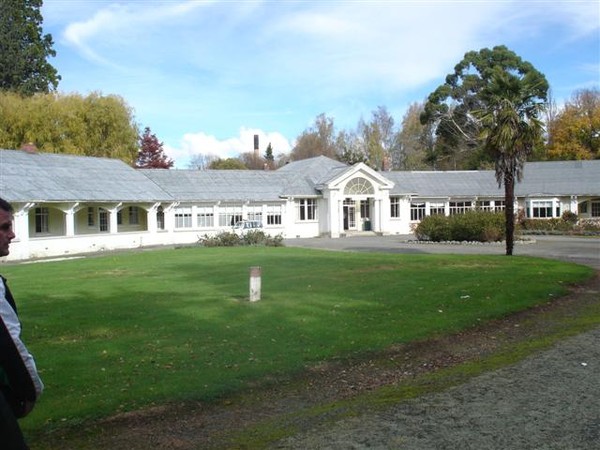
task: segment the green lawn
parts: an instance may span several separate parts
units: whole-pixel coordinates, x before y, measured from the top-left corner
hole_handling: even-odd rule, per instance
[[[415,255],[332,252],[290,248],[195,248],[143,251],[56,262],[1,266],[0,272],[7,277],[20,307],[25,341],[34,355],[47,388],[35,411],[21,423],[28,435],[154,404],[184,399],[209,400],[243,389],[248,383],[288,376],[322,360],[347,357],[438,334],[452,332],[560,296],[569,284],[593,275],[591,268],[542,259],[499,256]],[[247,302],[249,266],[262,266],[262,300],[254,303]]]

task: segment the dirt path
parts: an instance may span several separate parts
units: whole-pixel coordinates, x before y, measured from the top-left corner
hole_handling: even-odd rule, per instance
[[[563,338],[569,322],[586,317],[587,308],[600,309],[600,275],[563,298],[458,335],[397,347],[369,358],[315,367],[294,379],[281,380],[212,405],[194,404],[171,405],[113,417],[100,423],[79,427],[77,431],[43,437],[43,449],[181,449],[234,448],[334,449],[391,448],[422,449],[446,448],[475,449],[600,449],[600,326],[588,326],[591,330],[539,351],[517,363],[473,377],[452,378],[452,369],[471,361],[478,368],[495,355],[551,336],[554,340]],[[417,399],[400,400],[397,393],[421,388]],[[437,381],[422,382],[428,376],[437,377]],[[387,398],[379,394],[392,386]]]
[[[346,419],[324,429],[318,429],[292,437],[280,443],[276,448],[297,449],[409,449],[413,450],[448,449],[540,449],[591,450],[600,448],[600,344],[600,328],[562,342],[550,350],[542,352],[515,365],[479,376],[464,384],[441,393],[423,396],[414,400],[403,402],[383,412]]]

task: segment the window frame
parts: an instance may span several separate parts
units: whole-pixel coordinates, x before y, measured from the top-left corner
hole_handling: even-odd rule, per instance
[[[400,213],[401,209],[400,206],[401,202],[401,198],[397,196],[392,196],[394,197],[390,197],[390,217],[393,219],[400,219],[401,217]]]
[[[300,222],[312,222],[318,220],[317,211],[317,198],[304,198],[297,201],[297,220]]]
[[[35,234],[49,234],[49,215],[50,215],[48,207],[35,207]]]

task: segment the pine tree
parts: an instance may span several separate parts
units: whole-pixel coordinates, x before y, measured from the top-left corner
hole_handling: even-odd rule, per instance
[[[40,11],[42,0],[1,0],[0,5],[0,90],[16,92],[23,95],[32,95],[40,92],[45,93],[55,90],[61,78],[54,67],[46,59],[56,55],[51,34],[42,34],[42,25],[43,18]]]

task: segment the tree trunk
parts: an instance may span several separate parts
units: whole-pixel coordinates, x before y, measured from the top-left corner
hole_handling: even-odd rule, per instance
[[[514,211],[514,174],[505,174],[504,178],[505,194],[505,216],[506,238],[506,256],[512,256],[514,243],[514,230],[515,226]]]

